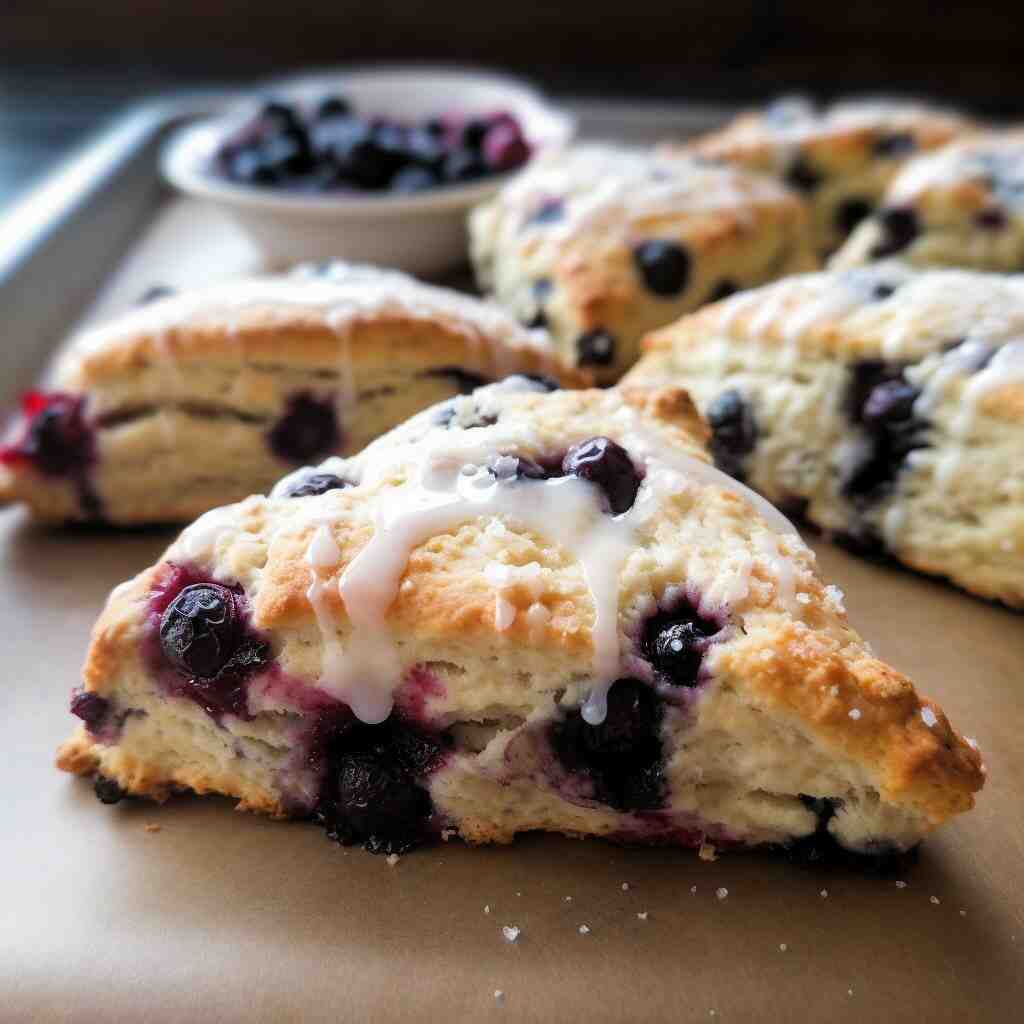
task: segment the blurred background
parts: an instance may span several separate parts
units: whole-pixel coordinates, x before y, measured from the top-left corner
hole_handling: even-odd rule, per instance
[[[560,97],[587,101],[599,129],[601,104],[657,105],[669,135],[674,112],[694,103],[724,108],[798,89],[825,98],[841,93],[882,91],[929,95],[968,105],[985,114],[1016,117],[1024,105],[1024,16],[1020,3],[939,4],[932,0],[830,4],[815,0],[711,0],[559,0],[549,3],[460,0],[332,0],[100,0],[1,0],[0,17],[0,205],[6,202],[125,103],[156,93],[246,81],[296,69],[349,63],[429,61],[489,66],[525,74]]]

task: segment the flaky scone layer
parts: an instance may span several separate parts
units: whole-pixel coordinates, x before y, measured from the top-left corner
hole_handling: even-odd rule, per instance
[[[478,283],[523,322],[547,325],[563,358],[591,370],[601,383],[613,383],[637,358],[641,336],[726,291],[751,286],[816,265],[806,238],[807,215],[799,198],[769,180],[742,170],[696,161],[685,155],[669,160],[644,151],[603,145],[581,145],[539,160],[470,216],[471,251]]]
[[[752,486],[778,504],[798,507],[813,524],[889,553],[913,568],[945,576],[975,593],[1019,606],[1024,604],[1024,484],[1020,454],[1024,436],[1024,280],[949,269],[921,272],[890,262],[850,271],[805,275],[735,297],[685,319],[648,339],[648,353],[628,379],[633,384],[686,386],[703,412],[719,424],[719,451]],[[742,450],[724,440],[727,404],[747,425]]]
[[[703,446],[704,427],[685,393],[677,389],[545,393],[534,383],[490,387],[420,415],[355,456],[293,475],[272,494],[209,513],[186,530],[158,564],[115,590],[95,628],[84,672],[84,691],[103,699],[104,711],[62,748],[58,764],[67,771],[102,774],[130,793],[161,798],[178,786],[233,795],[242,807],[280,814],[322,810],[325,766],[309,745],[339,707],[349,706],[363,722],[400,720],[443,732],[450,746],[442,763],[421,780],[438,824],[473,842],[506,841],[529,829],[700,844],[790,843],[824,828],[848,850],[906,849],[949,816],[969,808],[984,779],[979,754],[905,678],[876,659],[846,621],[840,593],[817,577],[812,553],[777,511],[709,466]],[[181,574],[234,588],[271,660],[246,680],[245,703],[218,715],[183,697],[157,637],[168,581]],[[616,786],[615,760],[600,762],[615,796],[609,799],[560,747],[569,727],[623,686],[653,710],[645,748],[658,756],[644,765],[642,804],[635,808]],[[637,474],[631,507],[612,515],[600,487],[574,474],[559,475],[552,458],[593,437],[611,438],[626,451]],[[699,668],[685,678],[665,675],[644,637],[666,617],[700,625]],[[327,473],[348,485],[300,498],[284,496]],[[823,820],[815,801],[835,812]]]
[[[57,366],[52,388],[72,400],[80,400],[88,441],[80,465],[62,473],[44,471],[28,459],[10,458],[0,465],[0,502],[25,502],[40,519],[55,521],[101,518],[115,524],[188,521],[210,508],[265,490],[288,469],[334,452],[352,453],[424,407],[514,372],[550,375],[566,386],[584,386],[587,376],[566,366],[554,355],[543,332],[525,330],[501,310],[448,290],[424,285],[400,273],[338,263],[296,274],[221,283],[154,302],[78,336]],[[288,425],[297,402],[313,408],[322,439],[303,440],[304,424]],[[299,436],[297,452],[273,441],[274,430]],[[25,435],[25,424],[15,428],[13,442]]]
[[[725,161],[777,176],[807,197],[812,210],[815,250],[824,256],[842,244],[854,223],[876,205],[899,168],[914,154],[931,151],[977,128],[965,117],[912,102],[881,100],[849,100],[820,109],[804,99],[780,99],[763,110],[742,113],[723,129],[699,138],[683,147],[709,159]]]

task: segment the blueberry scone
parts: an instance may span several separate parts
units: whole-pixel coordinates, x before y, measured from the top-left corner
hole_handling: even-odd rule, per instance
[[[107,803],[129,794],[162,799],[177,788],[228,794],[246,809],[319,819],[333,838],[393,854],[437,836],[501,843],[528,829],[697,847],[783,846],[801,858],[843,852],[884,859],[909,849],[947,817],[970,808],[984,778],[979,754],[907,680],[877,659],[847,623],[839,590],[820,581],[811,552],[775,508],[709,464],[702,441],[705,428],[681,389],[547,392],[537,382],[512,378],[424,412],[351,459],[334,458],[285,478],[271,494],[207,513],[183,533],[157,565],[115,589],[97,625],[73,711],[83,722],[59,753],[60,768],[97,777],[97,794]]]
[[[895,178],[878,210],[863,222],[833,259],[831,266],[839,268],[855,266],[898,254],[900,260],[919,266],[951,266],[1003,272],[1024,271],[1024,130],[975,136],[909,162]]]
[[[514,372],[553,376],[566,386],[583,384],[585,377],[556,358],[543,332],[526,330],[499,309],[447,290],[424,285],[396,272],[334,263],[290,275],[224,283],[147,303],[114,321],[79,335],[57,366],[51,391],[30,393],[23,401],[23,414],[0,450],[0,502],[24,501],[38,518],[53,521],[102,521],[114,524],[189,521],[207,509],[265,490],[289,470],[330,454],[353,452],[424,407]]]
[[[872,212],[894,176],[910,156],[939,147],[972,129],[971,121],[957,114],[907,102],[876,100],[845,101],[821,109],[803,98],[784,98],[769,105],[764,111],[741,114],[721,131],[699,138],[687,148],[709,159],[722,160],[776,176],[806,198],[812,210],[814,241],[818,254],[824,256],[836,249],[862,219]]]
[[[633,384],[686,386],[709,422],[716,463],[781,506],[801,510],[806,519],[858,547],[891,556],[916,569],[945,577],[979,595],[1022,607],[1024,597],[1024,279],[952,270],[915,271],[901,264],[884,262],[846,271],[804,275],[732,298],[683,320],[649,339],[648,353],[627,379]]]
[[[807,216],[801,200],[770,179],[735,168],[710,165],[688,156],[667,159],[642,150],[584,144],[537,160],[488,203],[474,211],[470,220],[471,252],[479,285],[527,325],[547,327],[566,360],[592,371],[599,383],[613,383],[637,358],[642,335],[717,297],[816,265],[806,241]]]

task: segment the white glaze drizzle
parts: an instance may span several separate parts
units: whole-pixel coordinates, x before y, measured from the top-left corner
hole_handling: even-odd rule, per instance
[[[608,690],[620,673],[619,580],[623,566],[638,544],[638,530],[649,524],[666,495],[697,485],[727,490],[755,508],[776,532],[798,538],[791,524],[771,504],[705,462],[673,449],[641,424],[635,413],[624,407],[616,418],[623,422],[615,434],[646,472],[633,508],[614,518],[604,513],[595,486],[571,476],[542,480],[515,480],[515,461],[499,454],[528,442],[521,429],[515,442],[502,437],[500,429],[457,433],[435,429],[417,436],[431,411],[413,419],[391,447],[377,442],[355,461],[364,485],[378,490],[371,503],[374,534],[343,572],[337,586],[351,624],[351,639],[343,655],[329,642],[319,684],[349,704],[358,718],[367,722],[382,722],[392,710],[392,692],[402,676],[402,655],[386,620],[413,551],[431,538],[455,530],[464,523],[485,518],[517,525],[559,545],[579,566],[594,609],[591,630],[593,657],[582,715],[594,725],[604,720]],[[484,578],[497,587],[496,618],[499,630],[512,626],[514,608],[503,607],[501,590],[516,577],[536,580],[538,569],[487,564]],[[320,609],[319,572],[328,562],[321,527],[311,541],[308,559],[316,577],[309,591],[321,630],[337,637],[335,626]],[[777,576],[780,599],[791,605],[792,574],[778,541],[765,548],[769,570]],[[514,387],[508,384],[478,390],[476,400],[484,405]],[[535,599],[527,613],[530,627],[540,627],[546,619],[546,609]],[[749,583],[732,580],[732,591],[746,595]]]

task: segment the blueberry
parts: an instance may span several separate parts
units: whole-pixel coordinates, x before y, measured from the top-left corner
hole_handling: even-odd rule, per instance
[[[426,168],[418,166],[408,166],[397,173],[391,182],[390,188],[394,193],[407,194],[428,190],[438,185],[438,180],[434,173]]]
[[[975,220],[976,224],[983,229],[987,230],[996,231],[1006,228],[1009,222],[1005,211],[997,207],[991,207],[981,211],[976,215]]]
[[[353,484],[349,481],[330,473],[317,473],[305,478],[288,490],[286,496],[290,498],[319,495],[332,490],[343,489]]]
[[[680,244],[662,239],[656,239],[643,242],[636,246],[633,251],[634,262],[648,290],[661,297],[674,297],[680,295],[686,288],[690,274],[691,259],[686,249]]]
[[[488,174],[488,168],[479,153],[467,148],[460,148],[450,152],[443,163],[442,176],[445,181],[455,183],[466,182],[476,180]]]
[[[872,204],[867,200],[861,198],[854,197],[843,200],[835,210],[835,225],[838,231],[844,236],[850,234],[856,226],[872,213]]]
[[[916,140],[912,134],[905,132],[897,132],[884,135],[875,141],[872,147],[873,154],[878,157],[890,159],[898,159],[905,158],[916,150],[917,146]]]
[[[488,130],[483,140],[481,151],[487,166],[498,172],[507,171],[523,165],[530,156],[531,148],[523,136],[519,124],[510,117],[495,122]]]
[[[710,447],[716,466],[737,479],[743,479],[743,460],[756,447],[757,429],[751,408],[737,389],[729,389],[717,396],[708,406],[705,415],[712,432]]]
[[[267,434],[267,441],[274,454],[287,461],[301,463],[336,450],[342,441],[333,402],[329,399],[319,399],[308,393],[303,392],[291,396],[287,401],[285,412]]]
[[[878,385],[870,393],[862,409],[861,422],[869,429],[883,429],[896,422],[909,420],[912,416],[914,404],[920,394],[919,390],[901,380],[893,380]]]
[[[844,400],[844,411],[853,423],[860,423],[864,406],[871,392],[881,383],[900,378],[902,370],[901,366],[877,360],[863,360],[852,366]]]
[[[607,713],[604,722],[596,726],[589,725],[578,710],[571,711],[550,729],[551,745],[561,764],[569,773],[586,777],[592,783],[594,800],[621,810],[650,810],[663,806],[665,794],[660,728],[663,712],[660,700],[651,688],[638,680],[626,678],[616,681],[609,690]]]
[[[595,328],[579,336],[576,341],[577,361],[580,366],[608,366],[614,362],[615,354],[615,340],[611,333],[601,328]]]
[[[446,744],[446,737],[434,736],[393,719],[379,726],[357,725],[346,730],[330,747],[326,756],[327,770],[317,808],[318,816],[327,829],[329,837],[345,844],[362,842],[371,853],[402,853],[426,840],[432,807],[429,795],[420,783],[439,766]]]
[[[301,121],[296,108],[284,102],[276,100],[270,100],[265,103],[257,116],[257,120],[261,126],[272,132],[282,132],[302,129]]]
[[[581,442],[571,447],[562,462],[562,472],[596,484],[602,492],[607,509],[613,515],[619,515],[629,510],[634,504],[640,484],[640,476],[626,450],[608,437],[598,436]]]
[[[111,713],[111,704],[109,700],[95,693],[82,690],[78,690],[73,693],[70,705],[70,711],[84,723],[88,730],[94,734],[100,732],[108,720]]]
[[[876,301],[882,301],[892,296],[897,290],[898,286],[887,282],[878,282],[871,288],[871,298]]]
[[[161,648],[166,659],[178,672],[189,678],[209,679],[216,677],[227,664],[236,648],[241,630],[233,594],[227,587],[213,583],[198,583],[184,588],[167,608],[161,619],[159,635]]]
[[[640,640],[641,651],[659,673],[674,685],[693,687],[697,685],[706,640],[716,634],[720,628],[718,624],[699,615],[695,610],[687,605],[667,611],[660,612],[646,621]]]
[[[526,225],[548,224],[557,222],[564,216],[565,208],[564,202],[557,198],[548,198],[543,201],[529,216],[525,222]]]
[[[106,778],[102,776],[97,776],[94,782],[94,792],[97,798],[105,805],[113,805],[118,803],[127,795],[115,781]]]
[[[917,217],[912,209],[900,207],[890,207],[879,212],[878,221],[882,235],[881,239],[871,250],[871,258],[880,258],[892,255],[905,249],[912,243],[919,233]]]
[[[736,293],[739,289],[735,282],[729,279],[722,279],[712,292],[707,300],[709,303],[721,301]]]
[[[822,176],[802,157],[798,157],[790,166],[785,175],[785,182],[798,191],[806,193],[812,192],[821,184]]]
[[[351,115],[352,109],[350,102],[342,96],[334,95],[323,98],[317,105],[314,116],[319,119],[342,117],[347,117]]]
[[[0,461],[26,461],[44,475],[63,476],[78,474],[95,459],[94,433],[84,416],[85,399],[78,396],[61,393],[30,392],[23,398],[22,406],[28,422],[22,440],[0,451]]]
[[[476,118],[467,121],[461,130],[460,141],[462,146],[470,150],[479,151],[491,127],[491,121],[483,118]]]

